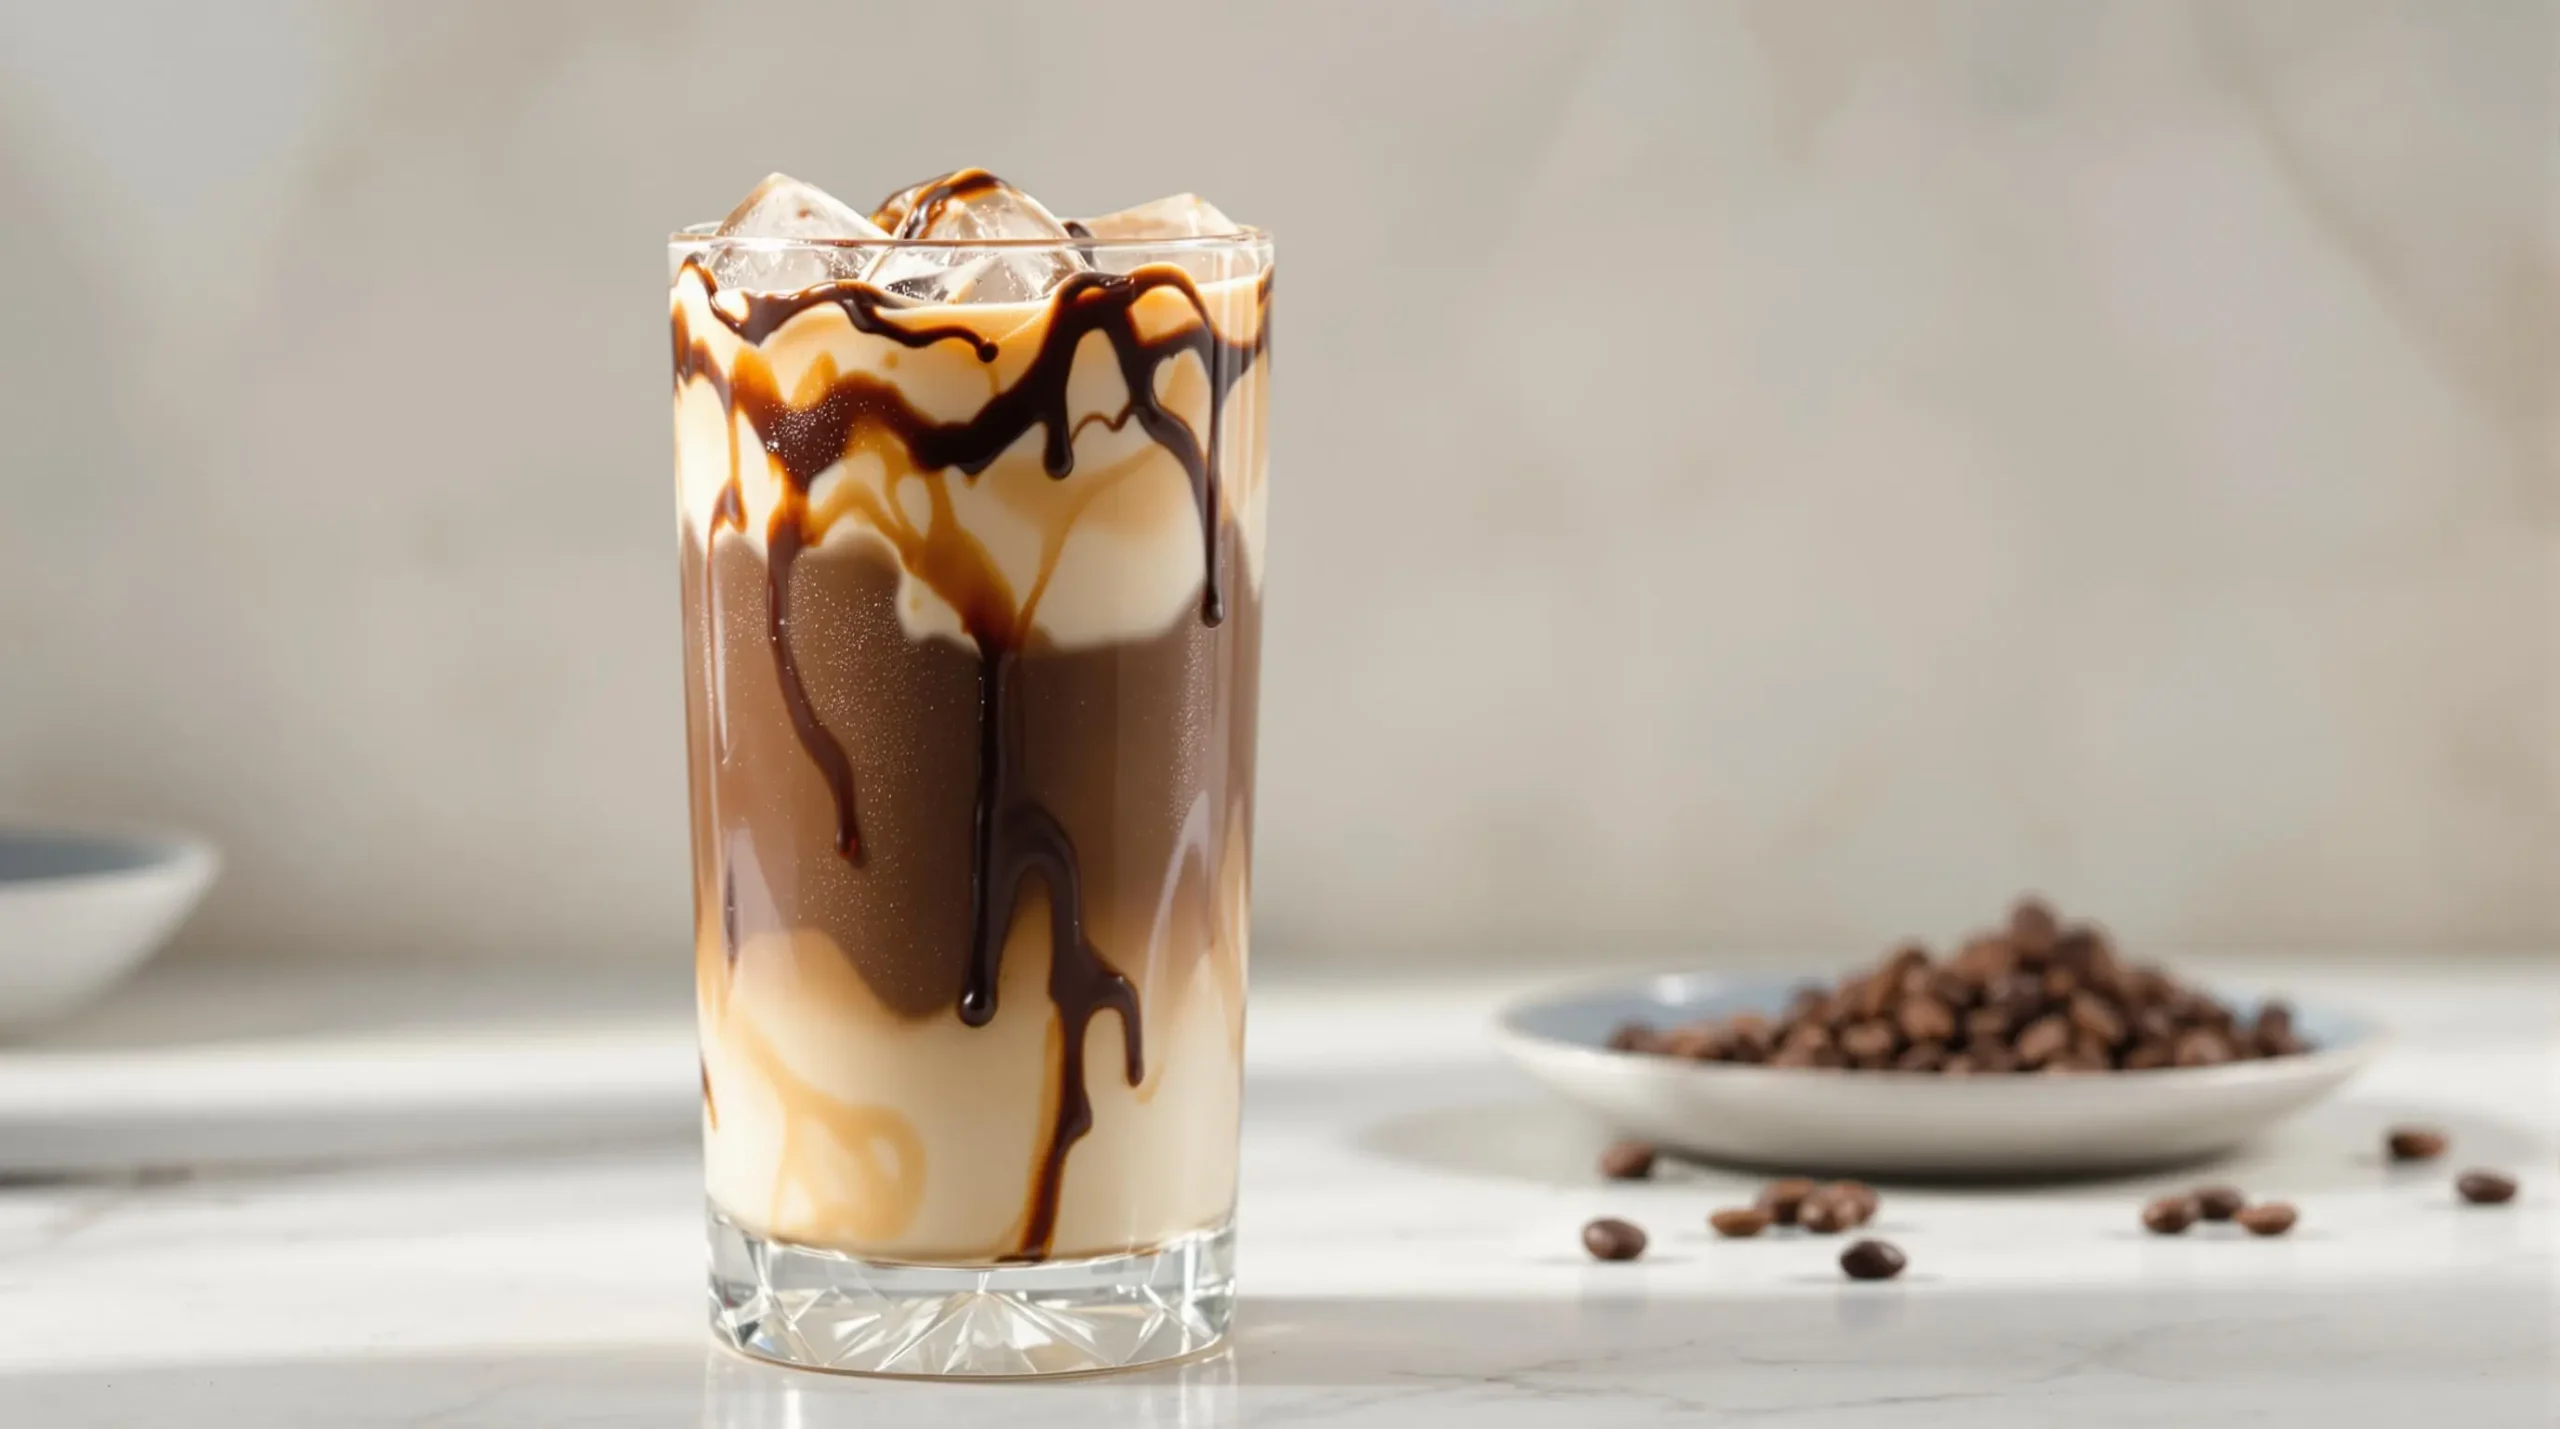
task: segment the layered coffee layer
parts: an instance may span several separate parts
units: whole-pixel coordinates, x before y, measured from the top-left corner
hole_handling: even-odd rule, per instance
[[[1260,612],[1266,276],[1202,287],[1171,266],[1074,283],[1043,304],[911,307],[850,283],[779,298],[728,294],[687,263],[673,303],[706,1138],[711,1195],[737,1221],[774,1237],[894,1259],[968,1263],[1120,1253],[1219,1222],[1230,1209],[1241,1043]]]

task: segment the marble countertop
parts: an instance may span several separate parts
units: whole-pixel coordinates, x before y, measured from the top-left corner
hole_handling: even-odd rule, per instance
[[[1603,1134],[1494,1061],[1481,1022],[1512,984],[1258,988],[1244,1174],[1241,1332],[1227,1353],[1175,1369],[1063,1383],[958,1386],[852,1380],[774,1370],[713,1351],[703,1330],[698,1167],[690,1140],[670,1137],[489,1156],[0,1184],[0,1425],[784,1425],[1620,1424],[1925,1425],[2418,1422],[2540,1425],[2554,1417],[2560,1176],[2560,963],[2538,958],[2411,975],[2386,968],[2279,977],[2302,995],[2374,1008],[2401,1034],[2389,1058],[2347,1093],[2209,1173],[2301,1206],[2301,1226],[2281,1241],[2146,1237],[2134,1221],[2144,1197],[2202,1174],[2036,1187],[1888,1186],[1878,1228],[1912,1259],[1901,1281],[1850,1285],[1833,1266],[1838,1243],[1791,1237],[1714,1242],[1702,1214],[1746,1197],[1751,1177],[1682,1167],[1647,1185],[1602,1185],[1588,1169]],[[1648,1225],[1655,1249],[1638,1264],[1596,1265],[1577,1250],[1577,1226],[1604,1212]],[[2376,1155],[2380,1128],[2403,1119],[2447,1126],[2458,1144],[2446,1164],[2394,1169]],[[2519,1171],[2525,1193],[2499,1210],[2459,1208],[2447,1188],[2452,1171],[2479,1162]]]

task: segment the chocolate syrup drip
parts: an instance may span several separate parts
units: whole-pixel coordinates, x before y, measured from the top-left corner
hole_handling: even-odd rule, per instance
[[[898,239],[911,240],[929,237],[948,205],[1009,187],[1001,179],[982,169],[968,167],[901,190],[885,201],[871,216],[873,223]]]
[[[1229,342],[1207,320],[1207,305],[1186,273],[1166,265],[1131,274],[1077,273],[1055,290],[1039,347],[1020,377],[964,421],[942,423],[915,411],[895,385],[862,372],[839,373],[813,404],[790,405],[761,362],[725,372],[706,341],[692,337],[685,311],[674,313],[675,381],[708,381],[731,414],[744,414],[789,482],[766,532],[772,617],[769,633],[784,700],[803,744],[837,796],[840,850],[858,857],[851,773],[841,747],[815,718],[790,651],[783,612],[789,572],[806,539],[801,520],[811,482],[840,458],[857,429],[883,430],[901,443],[916,469],[979,476],[1036,425],[1043,429],[1042,468],[1055,480],[1074,471],[1067,382],[1082,338],[1102,332],[1115,353],[1136,421],[1183,468],[1201,514],[1204,561],[1201,621],[1215,627],[1225,618],[1217,446],[1225,397],[1267,350],[1268,316],[1248,343]],[[981,750],[973,820],[971,948],[957,1011],[967,1025],[984,1026],[996,1015],[1003,943],[1025,876],[1039,875],[1049,898],[1052,954],[1048,993],[1062,1023],[1060,1096],[1016,1259],[1043,1260],[1053,1239],[1066,1156],[1094,1122],[1084,1071],[1084,1042],[1094,1014],[1108,1007],[1122,1019],[1127,1082],[1139,1085],[1144,1066],[1136,989],[1086,938],[1080,864],[1071,836],[1049,810],[1022,793],[1021,735],[1010,695],[1024,631],[996,591],[945,591],[980,650]],[[838,282],[791,294],[749,294],[738,316],[713,307],[716,318],[748,343],[758,343],[800,312],[825,304],[839,306],[855,328],[917,349],[942,341],[964,341],[982,363],[996,359],[996,345],[956,324],[909,328],[881,315],[905,304],[860,282]],[[1186,350],[1198,357],[1208,384],[1208,431],[1204,439],[1156,399],[1155,371]],[[1142,339],[1130,314],[1139,300],[1158,287],[1177,287],[1203,318],[1186,329]],[[907,226],[937,205],[996,182],[981,171],[964,171],[913,195]],[[1268,304],[1268,272],[1257,285],[1257,303]],[[688,259],[708,290],[714,286],[706,268]]]
[[[716,534],[724,525],[744,532],[745,522],[742,497],[738,481],[734,478],[723,486],[715,498],[714,504],[709,516],[707,536]]]
[[[1038,875],[1048,893],[1052,952],[1048,991],[1061,1023],[1061,1078],[1058,1105],[1015,1260],[1044,1260],[1054,1236],[1067,1153],[1093,1126],[1092,1106],[1084,1072],[1086,1036],[1094,1014],[1107,1007],[1118,1014],[1123,1029],[1125,1077],[1133,1088],[1143,1080],[1142,1034],[1134,986],[1087,940],[1081,871],[1072,838],[1046,807],[1015,794],[1022,779],[1022,732],[1012,689],[1018,677],[1018,653],[981,639],[981,772],[976,816],[971,960],[958,1014],[967,1025],[982,1026],[993,1019],[1003,942],[1027,875]]]
[[[786,593],[790,570],[805,540],[800,522],[778,511],[768,530],[769,641],[784,703],[804,750],[816,764],[832,795],[837,814],[836,849],[849,862],[861,862],[853,771],[841,742],[823,725],[810,701],[789,640]]]

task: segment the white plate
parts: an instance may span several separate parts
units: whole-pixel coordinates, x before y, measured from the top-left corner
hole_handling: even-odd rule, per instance
[[[2193,1068],[2105,1074],[1947,1077],[1914,1073],[1771,1068],[1610,1051],[1604,1041],[1619,1024],[1637,1020],[1659,1027],[1751,1009],[1775,1016],[1786,1003],[1794,981],[1685,975],[1598,986],[1516,1002],[1497,1017],[1497,1043],[1515,1063],[1625,1134],[1698,1158],[1809,1172],[1885,1175],[2020,1175],[2128,1170],[2197,1159],[2228,1149],[2338,1089],[2379,1053],[2386,1039],[2374,1025],[2331,1009],[2296,1008],[2296,1025],[2316,1049],[2305,1055]]]
[[[219,859],[211,845],[186,835],[100,832],[54,829],[0,829],[0,1030],[23,1032],[56,1021],[114,987],[162,946],[201,898],[218,871]]]

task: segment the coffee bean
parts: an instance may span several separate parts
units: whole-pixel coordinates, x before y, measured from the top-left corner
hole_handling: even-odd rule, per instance
[[[1716,1060],[1722,1055],[1728,1044],[1718,1029],[1701,1026],[1691,1026],[1672,1030],[1660,1040],[1657,1050],[1672,1057],[1691,1060]]]
[[[1830,1187],[1824,1187],[1807,1196],[1798,1209],[1797,1222],[1805,1230],[1817,1234],[1836,1234],[1860,1223],[1859,1204],[1854,1197],[1841,1195]]]
[[[1929,995],[1924,994],[1906,999],[1897,1010],[1896,1021],[1904,1038],[1913,1043],[1946,1041],[1954,1035],[1957,1025],[1955,1015],[1946,1004]]]
[[[1892,990],[1899,991],[1905,975],[1916,969],[1927,969],[1932,960],[1926,944],[1916,939],[1907,939],[1888,955],[1883,966],[1887,981]]]
[[[1819,983],[1806,983],[1798,986],[1791,995],[1785,1019],[1789,1023],[1804,1021],[1821,1021],[1825,1019],[1829,995]]]
[[[1780,1225],[1795,1225],[1804,1200],[1816,1189],[1812,1180],[1801,1178],[1786,1178],[1769,1184],[1763,1188],[1756,1199],[1756,1206],[1770,1213],[1774,1222]]]
[[[1735,1014],[1724,1022],[1722,1030],[1736,1045],[1756,1047],[1763,1055],[1775,1045],[1775,1031],[1768,1018],[1756,1012],[1746,1011]]]
[[[1860,1240],[1847,1247],[1840,1256],[1840,1266],[1851,1279],[1873,1281],[1893,1278],[1902,1272],[1907,1263],[1905,1255],[1892,1244],[1876,1240]]]
[[[1731,1238],[1745,1238],[1758,1235],[1772,1224],[1774,1218],[1768,1210],[1756,1207],[1715,1210],[1708,1217],[1709,1224],[1719,1235]]]
[[[1582,1229],[1582,1242],[1589,1254],[1596,1259],[1606,1261],[1624,1261],[1638,1258],[1646,1248],[1647,1237],[1642,1229],[1624,1220],[1613,1218],[1600,1218],[1590,1222]]]
[[[2015,1024],[2007,1009],[2000,1006],[1988,1006],[1975,1009],[1965,1015],[1964,1032],[1968,1041],[1976,1044],[2006,1040]]]
[[[2132,1071],[2148,1070],[2169,1066],[2174,1058],[2170,1046],[2164,1042],[2144,1041],[2137,1044],[2125,1053],[2119,1065],[2123,1070]]]
[[[2016,953],[2003,935],[1982,934],[1969,941],[1951,962],[1951,970],[1960,976],[1983,987],[1988,987],[2003,978],[2015,967]]]
[[[2045,1001],[2041,974],[2031,971],[2022,970],[2011,973],[1990,995],[1997,1005],[2008,1012],[2014,1025],[2030,1020],[2042,1011]]]
[[[2458,1194],[2467,1202],[2474,1204],[2500,1204],[2511,1200],[2518,1191],[2518,1183],[2512,1176],[2483,1169],[2474,1169],[2463,1173],[2455,1183]]]
[[[1893,1064],[1896,1070],[1915,1072],[1938,1072],[1946,1069],[1949,1054],[1944,1044],[1932,1041],[1917,1042],[1906,1048],[1895,1060]]]
[[[1951,967],[1941,967],[1931,973],[1926,991],[1928,995],[1949,1008],[1953,1012],[1959,1012],[1973,1005],[1981,995],[1982,985],[1979,979],[1969,977]]]
[[[2259,1057],[2282,1057],[2302,1054],[2311,1050],[2311,1044],[2288,1030],[2272,1034],[2254,1033],[2249,1049]]]
[[[2125,1039],[2127,1030],[2125,1020],[2113,1004],[2093,992],[2083,990],[2072,995],[2068,1007],[2068,1018],[2077,1032],[2103,1049],[2111,1050]]]
[[[2390,1158],[2396,1161],[2411,1161],[2430,1160],[2439,1156],[2448,1148],[2449,1139],[2442,1131],[2427,1127],[2406,1126],[2392,1128],[2387,1135],[2386,1144]]]
[[[2165,1044],[2173,1043],[2180,1029],[2176,1018],[2168,1009],[2155,1002],[2138,1004],[2131,1018],[2131,1032],[2140,1041]]]
[[[1978,1044],[1967,1052],[1967,1059],[1973,1069],[1980,1072],[1998,1074],[2014,1072],[2019,1064],[2010,1048],[1997,1042]]]
[[[1645,1179],[1651,1176],[1656,1161],[1656,1150],[1651,1144],[1636,1140],[1622,1140],[1607,1147],[1600,1156],[1599,1168],[1604,1177],[1617,1180]]]
[[[1870,1186],[1857,1180],[1842,1180],[1829,1183],[1819,1188],[1817,1193],[1831,1195],[1846,1201],[1854,1214],[1854,1224],[1863,1225],[1872,1220],[1880,1208],[1880,1195]]]
[[[1892,1027],[1880,1019],[1856,1023],[1844,1031],[1839,1038],[1840,1049],[1856,1062],[1881,1061],[1891,1057],[1896,1050],[1898,1039]]]
[[[2071,1030],[2066,1018],[2049,1014],[2031,1023],[2019,1033],[2015,1046],[2018,1061],[2031,1066],[2040,1065],[2065,1052],[2071,1040]]]
[[[2199,1209],[2194,1198],[2187,1196],[2169,1196],[2154,1200],[2146,1205],[2141,1214],[2141,1221],[2145,1228],[2157,1234],[2174,1235],[2183,1233],[2199,1218]]]
[[[2246,1206],[2231,1218],[2253,1235],[2265,1237],[2282,1235],[2293,1227],[2297,1219],[2296,1209],[2287,1202],[2275,1201]]]
[[[2244,1195],[2238,1188],[2226,1185],[2214,1185],[2198,1188],[2191,1194],[2199,1214],[2203,1220],[2221,1222],[2231,1220],[2247,1203]]]
[[[1834,1036],[1828,1027],[1820,1023],[1807,1022],[1795,1025],[1788,1030],[1780,1044],[1780,1052],[1797,1052],[1809,1058],[1834,1046]]]
[[[2182,1033],[2173,1046],[2173,1064],[2179,1067],[2196,1067],[2218,1065],[2233,1060],[2235,1048],[2227,1035],[2211,1028],[2198,1028]]]
[[[2035,896],[2029,895],[2018,900],[2011,912],[2008,934],[2010,942],[2021,949],[2051,950],[2058,939],[2060,931],[2059,920],[2051,907]]]

